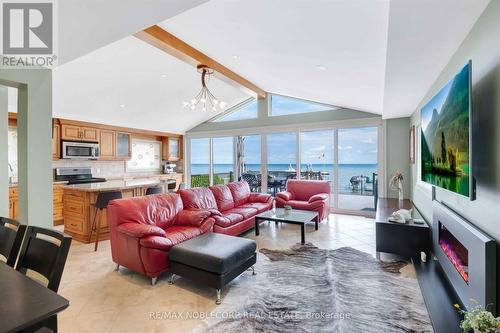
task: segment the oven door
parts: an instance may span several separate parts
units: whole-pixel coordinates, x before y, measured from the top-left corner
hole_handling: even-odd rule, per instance
[[[99,145],[96,143],[69,142],[68,142],[63,141],[62,146],[62,154],[64,159],[98,159],[99,155]]]

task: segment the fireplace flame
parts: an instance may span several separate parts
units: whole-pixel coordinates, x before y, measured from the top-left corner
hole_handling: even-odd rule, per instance
[[[464,263],[459,257],[454,250],[452,245],[441,239],[440,238],[439,243],[442,249],[452,263],[455,267],[463,279],[468,283],[469,281],[468,266],[464,264]]]

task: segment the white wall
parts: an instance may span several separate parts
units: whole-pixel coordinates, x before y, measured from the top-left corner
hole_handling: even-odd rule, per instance
[[[50,228],[52,227],[52,97],[52,70],[35,69],[31,70],[19,70],[9,69],[0,71],[0,85],[6,85],[18,88],[18,165],[19,183],[18,187],[19,195],[19,218],[23,223]],[[0,135],[6,135],[5,130]],[[5,149],[2,154],[6,153]]]
[[[469,221],[500,242],[500,220],[498,216],[498,205],[500,201],[500,52],[499,42],[500,30],[500,1],[491,1],[488,6],[471,31],[432,86],[412,116],[411,123],[416,125],[420,123],[420,108],[436,94],[466,63],[470,59],[472,60],[473,108],[472,145],[472,173],[477,183],[477,200],[471,202],[466,198],[436,188],[436,199],[445,203]],[[432,198],[431,187],[419,182],[418,163],[412,169],[413,177],[412,181],[413,199],[417,206],[429,221],[432,217]],[[500,270],[500,244],[498,245],[497,266]],[[500,300],[500,278],[497,288]]]

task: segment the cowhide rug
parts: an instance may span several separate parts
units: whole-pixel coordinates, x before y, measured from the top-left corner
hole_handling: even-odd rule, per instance
[[[320,249],[309,243],[304,245],[297,245],[288,250],[260,250],[267,258],[259,257],[257,268],[257,275],[245,274],[229,285],[224,293],[223,303],[214,310],[218,315],[205,320],[203,327],[196,331],[229,333],[234,332],[341,332],[349,333],[366,332],[382,333],[395,332],[433,332],[425,305],[416,279],[402,276],[398,271],[408,263],[402,262],[379,262],[370,255],[348,247],[332,250]]]

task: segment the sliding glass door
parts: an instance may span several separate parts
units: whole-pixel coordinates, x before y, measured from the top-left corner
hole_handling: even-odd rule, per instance
[[[210,184],[210,138],[201,138],[199,139],[191,139],[190,144],[190,161],[191,187],[208,187]]]
[[[268,193],[275,194],[285,188],[286,181],[291,178],[296,178],[297,172],[297,136],[296,132],[283,132],[281,133],[273,133],[267,135],[267,171],[268,169],[267,185]]]
[[[213,148],[213,185],[226,184],[230,182],[234,181],[234,172],[233,165],[234,167],[233,158],[234,154],[233,147],[233,137],[214,137],[212,142]]]
[[[247,181],[252,192],[260,192],[262,188],[261,167],[261,135],[249,135],[237,137],[236,158],[237,156],[237,168],[240,179]]]
[[[190,139],[190,158],[191,186],[196,187],[223,184],[240,179],[247,181],[252,192],[266,192],[273,195],[284,190],[288,180],[296,178],[307,180],[330,180],[332,210],[340,212],[360,212],[367,215],[373,215],[377,194],[379,160],[378,162],[379,126],[368,127],[311,129],[238,136],[195,138]]]
[[[338,129],[338,142],[337,146],[338,156],[338,210],[361,211],[374,211],[375,207],[375,196],[377,193],[376,188],[378,181],[378,127],[367,127],[365,128],[360,128]]]
[[[333,187],[334,173],[334,130],[317,130],[313,131],[304,131],[300,133],[300,161],[301,165],[300,170],[300,178],[308,180],[326,180],[330,181],[331,192],[333,195],[334,186]],[[333,196],[331,194],[332,205],[333,207]]]

